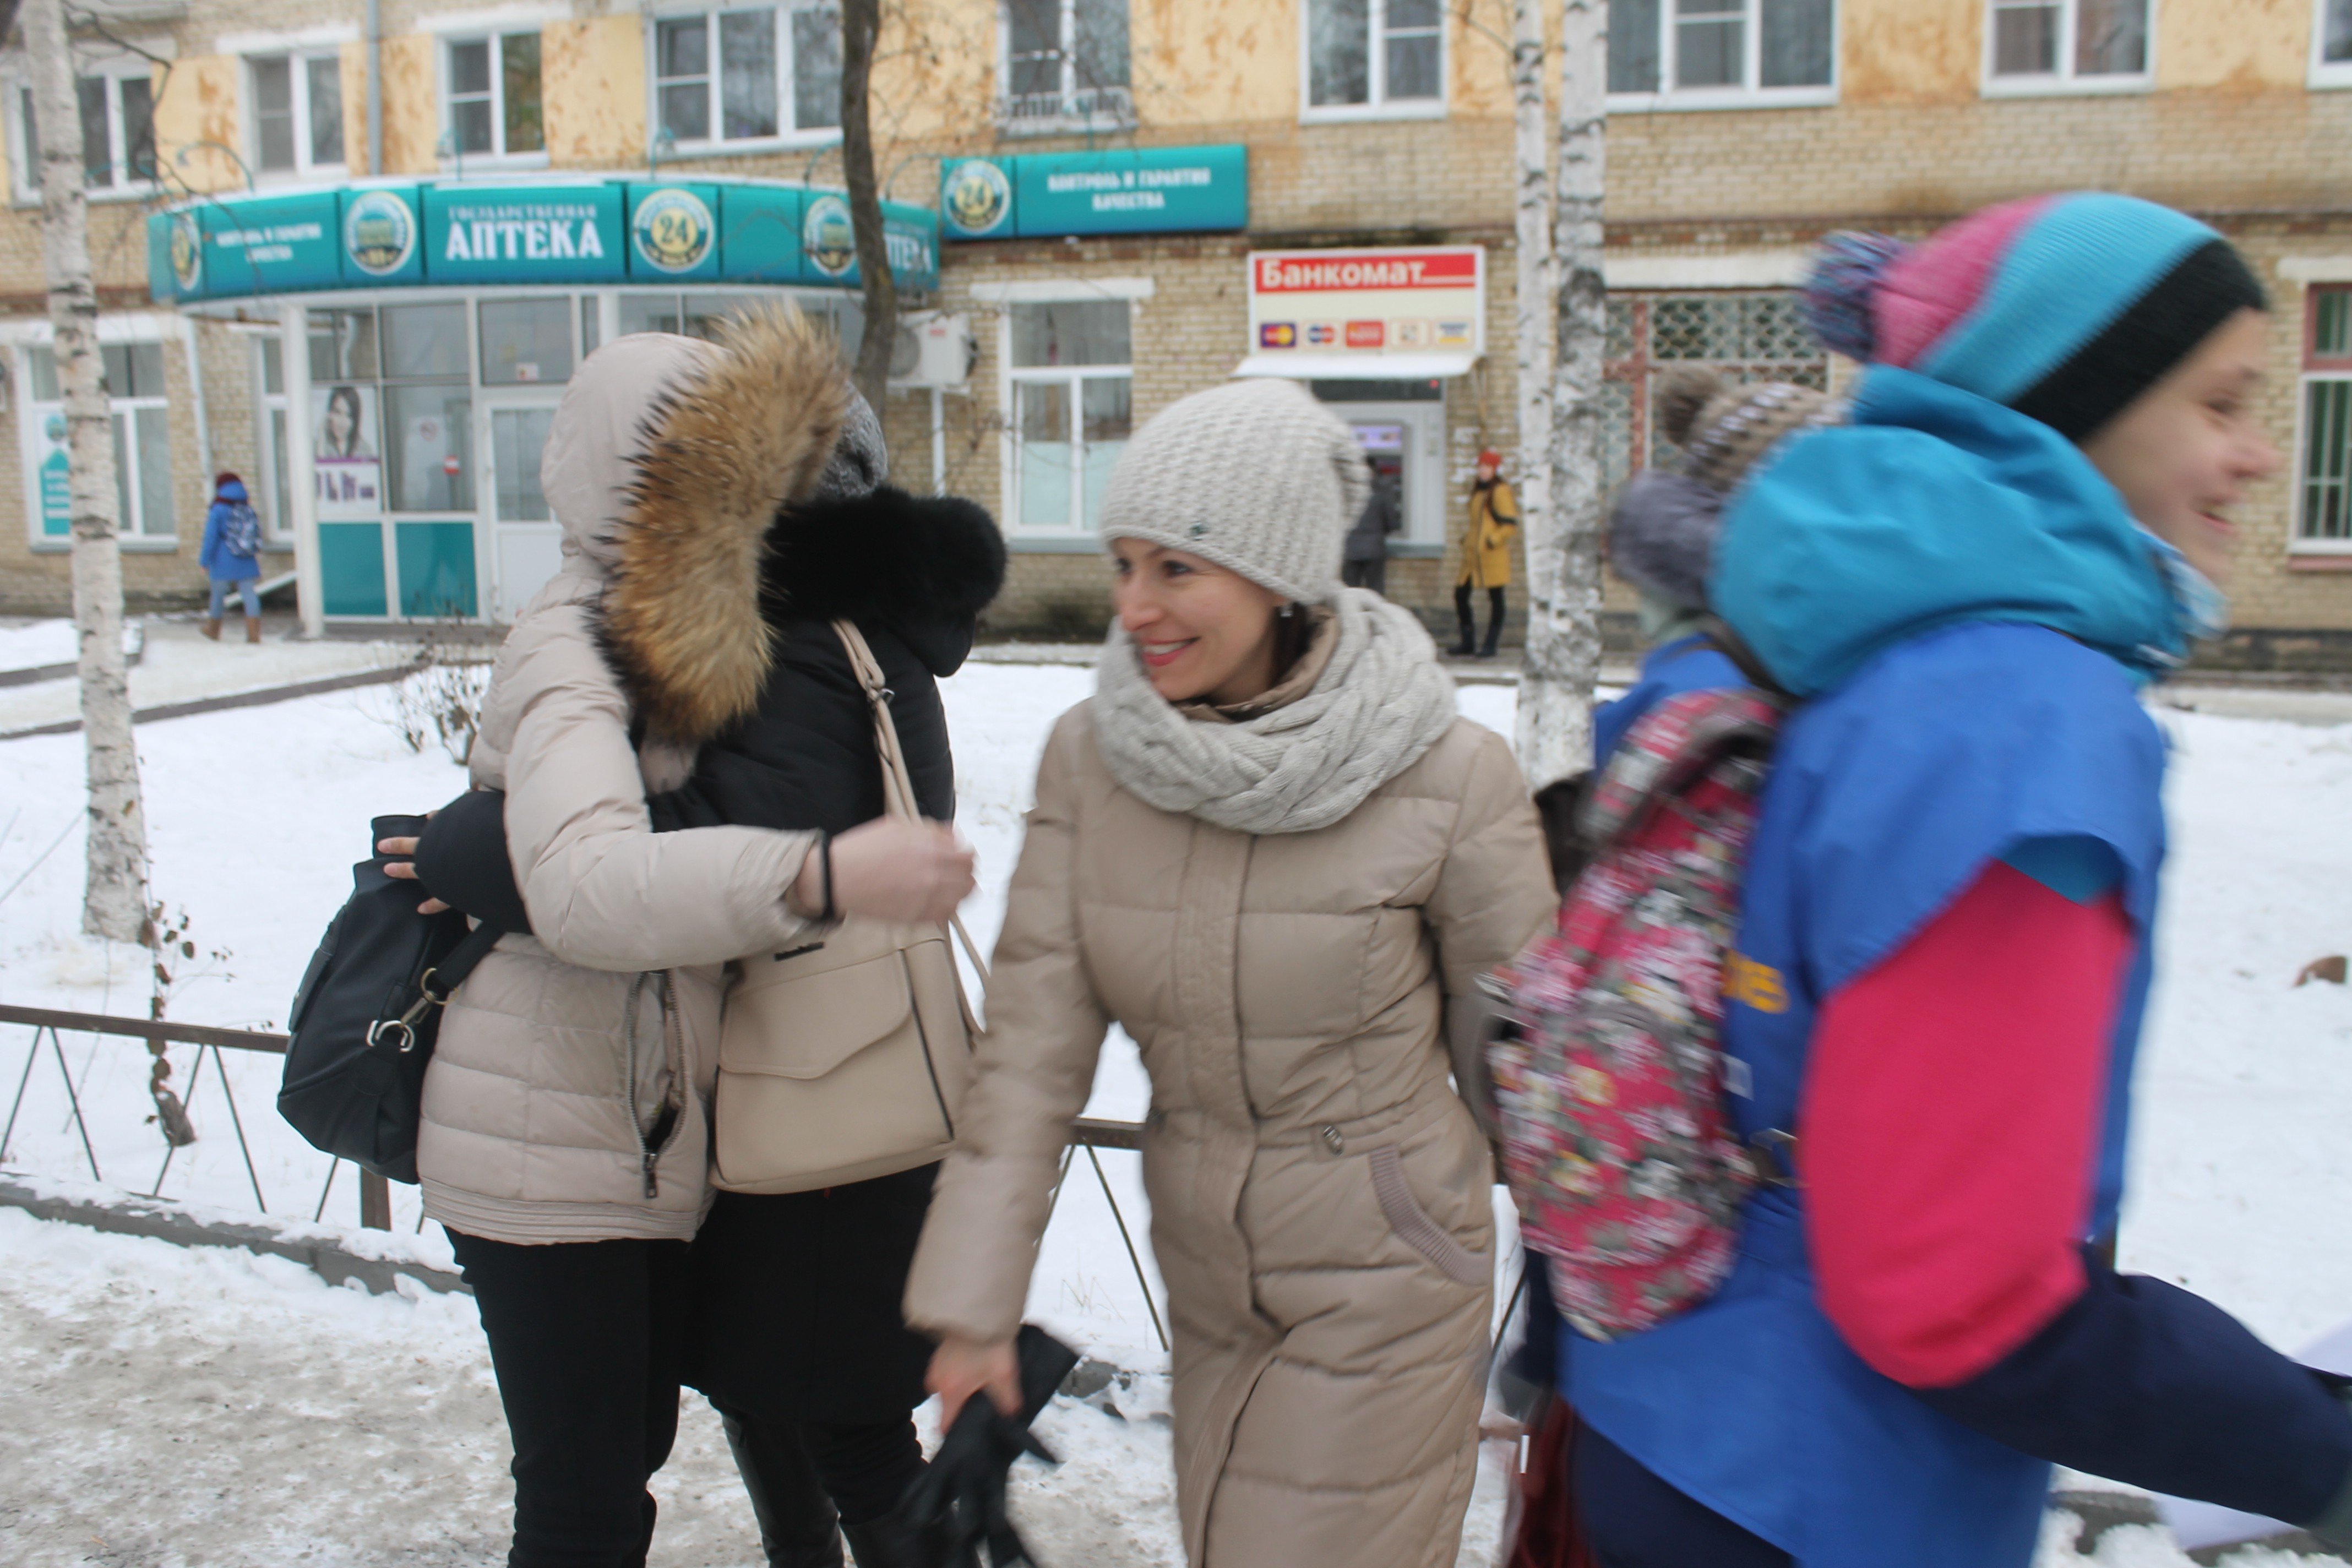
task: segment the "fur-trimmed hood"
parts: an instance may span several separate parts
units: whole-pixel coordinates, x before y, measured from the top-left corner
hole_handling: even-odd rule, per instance
[[[691,749],[756,710],[774,658],[778,627],[789,622],[843,617],[891,624],[936,674],[952,670],[969,649],[975,616],[1002,586],[1003,540],[985,510],[963,500],[917,498],[883,485],[878,426],[849,384],[831,337],[788,309],[732,322],[707,357],[667,386],[649,387],[613,533],[614,557],[600,615],[603,647],[650,736]]]
[[[769,552],[763,567],[762,614],[772,626],[848,619],[867,626],[887,625],[901,636],[934,677],[952,675],[970,650],[978,616],[1002,589],[1007,557],[1002,532],[985,509],[961,497],[924,498],[885,485],[860,498],[811,502],[782,512],[768,532]]]
[[[829,332],[793,309],[782,308],[736,318],[700,353],[675,376],[660,383],[609,385],[594,406],[637,405],[641,411],[621,452],[625,469],[606,479],[618,505],[601,616],[605,650],[655,738],[691,746],[754,708],[771,660],[770,632],[758,609],[765,534],[781,510],[815,495],[856,399]],[[583,366],[583,375],[597,369],[602,352]],[[664,345],[696,342],[664,337]]]

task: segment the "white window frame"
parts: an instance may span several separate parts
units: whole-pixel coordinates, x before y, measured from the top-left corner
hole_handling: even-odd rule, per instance
[[[8,347],[14,406],[17,409],[26,535],[29,551],[35,554],[69,552],[70,539],[43,534],[38,471],[40,430],[36,414],[61,405],[34,400],[31,350],[53,348],[53,332],[47,320],[22,320],[0,328],[0,343]],[[185,318],[146,311],[100,316],[96,331],[100,346],[159,345],[164,350],[164,375],[169,379],[172,344],[186,349],[192,342]],[[173,531],[150,534],[124,526],[117,536],[121,549],[131,553],[170,553],[179,551],[187,492],[182,489],[173,451]],[[144,408],[170,408],[168,396],[116,397],[110,393],[110,418]],[[127,485],[135,515],[143,503],[136,480]],[[126,439],[126,449],[135,451],[135,445]]]
[[[2060,10],[2058,70],[2049,74],[1995,75],[1998,9],[2008,8],[2003,0],[1985,0],[1980,71],[1981,95],[1988,97],[2023,97],[2142,93],[2154,89],[2158,42],[2157,0],[2141,0],[2147,8],[2146,54],[2140,72],[2077,76],[2074,68],[2080,0],[2048,0]]]
[[[1314,0],[1301,0],[1297,7],[1300,47],[1298,84],[1301,124],[1389,120],[1437,120],[1448,117],[1450,101],[1454,8],[1444,2],[1438,5],[1439,92],[1435,98],[1390,100],[1386,93],[1386,10],[1390,0],[1368,0],[1368,100],[1361,104],[1317,106],[1312,101],[1313,44],[1312,12]]]
[[[1099,549],[1090,519],[1059,528],[1024,524],[1019,505],[1020,437],[1015,384],[1065,381],[1073,384],[1072,512],[1083,511],[1083,401],[1076,384],[1084,377],[1125,377],[1132,386],[1135,357],[1133,334],[1139,319],[1141,302],[1152,298],[1156,285],[1150,278],[1108,278],[1097,279],[1037,279],[973,285],[973,300],[995,314],[998,406],[1003,415],[1000,442],[1000,495],[1004,534],[1013,549],[1061,548],[1089,552]],[[1099,301],[1122,300],[1129,305],[1130,360],[1125,367],[1104,365],[1014,369],[1013,305]]]
[[[1034,135],[1111,132],[1132,129],[1137,123],[1133,101],[1132,5],[1129,5],[1129,81],[1085,88],[1076,81],[1077,46],[1076,0],[1034,0],[1057,5],[1060,19],[1059,44],[1061,84],[1058,93],[1061,108],[1057,115],[1014,113],[1016,97],[1023,100],[1050,96],[1045,94],[1014,94],[1011,91],[1013,60],[1012,6],[1017,0],[1000,0],[997,6],[999,79],[1006,88],[995,102],[995,121],[1007,134]],[[1080,109],[1082,97],[1094,94],[1093,103]]]
[[[822,0],[775,0],[771,4],[673,6],[646,14],[644,37],[648,135],[657,140],[661,157],[724,155],[784,149],[812,149],[835,145],[842,136],[839,125],[800,130],[791,123],[798,117],[794,83],[795,48],[791,15],[801,10],[834,10],[837,19],[839,5]],[[718,133],[724,131],[720,63],[718,57],[719,20],[724,16],[761,10],[773,11],[775,18],[778,132],[773,136],[730,139],[719,133],[696,140],[658,141],[663,135],[661,89],[664,79],[659,74],[658,30],[662,24],[700,17],[706,26],[706,79],[709,95],[708,124]]]
[[[2352,362],[2312,367],[2310,347],[2315,328],[2317,286],[2327,287],[2331,292],[2344,292],[2352,280],[2352,258],[2291,258],[2280,268],[2285,280],[2298,284],[2299,310],[2295,359],[2297,369],[2287,540],[2290,557],[2352,557],[2352,538],[2316,538],[2305,536],[2306,474],[2314,434],[2310,419],[2311,388],[2317,384],[2352,384]]]
[[[344,159],[331,163],[313,162],[310,147],[312,114],[309,68],[313,61],[331,61],[341,80],[341,54],[339,48],[264,49],[244,55],[247,165],[257,184],[313,179],[348,177],[350,167],[351,142],[348,114],[343,117]],[[295,128],[294,165],[289,169],[270,170],[261,167],[259,94],[254,68],[264,62],[283,60],[289,68],[290,101]]]
[[[1651,92],[1609,92],[1606,102],[1609,112],[1698,111],[1743,109],[1824,107],[1838,103],[1843,34],[1846,0],[1832,0],[1830,47],[1830,81],[1824,84],[1766,88],[1759,85],[1763,48],[1762,0],[1743,0],[1742,22],[1745,43],[1742,86],[1681,89],[1675,86],[1678,37],[1676,0],[1659,0],[1658,21],[1661,33],[1658,48],[1660,89]]]
[[[538,22],[519,20],[515,23],[442,32],[436,40],[440,132],[451,163],[514,169],[547,167],[550,159],[545,145],[545,46],[542,29]],[[503,57],[506,38],[520,34],[541,37],[541,149],[510,153],[503,146],[506,138]],[[458,46],[486,42],[490,45],[488,98],[495,150],[486,153],[458,151],[457,145],[453,89],[452,50]]]
[[[162,188],[155,179],[131,179],[127,159],[128,144],[122,115],[121,81],[133,78],[148,80],[152,96],[156,93],[151,62],[134,56],[120,56],[97,61],[78,61],[77,80],[95,77],[107,81],[108,121],[110,144],[117,153],[110,165],[114,183],[104,186],[85,186],[86,198],[94,202],[145,200]],[[11,124],[7,135],[16,178],[16,200],[20,204],[39,204],[41,171],[27,163],[26,117],[31,110],[26,95],[35,89],[32,80],[16,75],[6,81]],[[151,139],[155,97],[151,96]],[[163,153],[159,144],[155,154],[160,164]]]
[[[2325,58],[2328,11],[2333,0],[2313,0],[2313,26],[2307,85],[2315,90],[2352,87],[2352,59],[2330,62]]]

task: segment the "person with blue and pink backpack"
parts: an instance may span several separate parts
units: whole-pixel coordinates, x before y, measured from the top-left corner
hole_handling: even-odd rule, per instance
[[[2292,1521],[2335,1545],[2352,1543],[2352,1419],[2344,1380],[2295,1364],[2194,1294],[2114,1268],[2134,1060],[2152,974],[2165,745],[2138,693],[2221,626],[2232,506],[2279,461],[2253,411],[2269,347],[2263,290],[2241,256],[2210,227],[2137,198],[2078,193],[1990,207],[1913,247],[1874,236],[1833,238],[1808,291],[1809,314],[1829,345],[1865,362],[1846,423],[1791,437],[1733,493],[1714,552],[1709,600],[1769,693],[1701,693],[1663,702],[1625,744],[1665,756],[1693,724],[1768,743],[1709,774],[1680,847],[1730,822],[1745,867],[1684,855],[1737,905],[1720,962],[1719,1036],[1624,1023],[1591,1031],[1584,1062],[1671,1062],[1655,1039],[1703,1044],[1723,1126],[1647,1123],[1754,1162],[1688,1276],[1552,1267],[1565,1311],[1560,1378],[1581,1423],[1570,1465],[1584,1531],[1603,1568],[2023,1568],[2033,1557],[2053,1464]],[[1548,1217],[1528,1192],[1618,1194],[1617,1218],[1701,1184],[1569,1139],[1514,1174],[1538,1246]],[[1529,1085],[1497,1069],[1522,1112],[1585,1099],[1563,1122],[1596,1127],[1662,1079]],[[1635,1258],[1641,1233],[1621,1226],[1580,1233]],[[1585,918],[1591,930],[1662,906],[1639,900]]]

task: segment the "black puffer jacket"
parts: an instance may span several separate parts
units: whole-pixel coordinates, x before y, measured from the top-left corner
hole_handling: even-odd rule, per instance
[[[867,705],[832,620],[849,619],[863,633],[893,693],[892,713],[923,815],[944,821],[953,816],[953,765],[937,679],[960,668],[971,646],[977,616],[1002,584],[1005,558],[1002,536],[983,508],[956,498],[919,498],[886,486],[863,499],[800,507],[780,518],[769,532],[761,607],[776,640],[775,657],[755,711],[702,747],[689,783],[649,800],[656,831],[725,824],[841,832],[884,814],[882,775]]]

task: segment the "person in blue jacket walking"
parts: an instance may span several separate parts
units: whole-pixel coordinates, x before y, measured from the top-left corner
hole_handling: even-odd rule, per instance
[[[2295,1364],[2194,1294],[2114,1268],[2132,1069],[2152,968],[2165,747],[2138,691],[2221,627],[2233,505],[2279,462],[2252,408],[2268,355],[2264,295],[2244,260],[2211,229],[2155,204],[2081,193],[1994,206],[1913,247],[1874,236],[1834,238],[1807,293],[1816,331],[1867,365],[1844,425],[1796,435],[1735,495],[1716,549],[1709,599],[1760,665],[1801,702],[1783,728],[1750,851],[1723,1036],[1739,1135],[1790,1134],[1794,1185],[1761,1187],[1743,1208],[1739,1260],[1714,1299],[1651,1330],[1604,1343],[1562,1330],[1566,1387],[1585,1424],[1571,1465],[1591,1544],[1606,1568],[2020,1568],[2032,1562],[2053,1464],[2293,1521],[2336,1545],[2352,1543],[2352,1418],[2343,1380]]]
[[[260,609],[256,584],[259,576],[260,525],[239,475],[226,470],[216,476],[215,493],[207,513],[198,562],[211,579],[208,612],[201,629],[208,639],[219,641],[227,592],[234,586],[239,596],[246,619],[247,643],[260,643]]]

